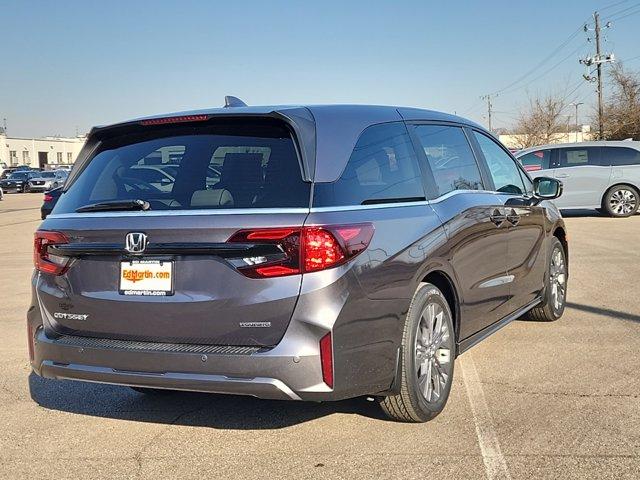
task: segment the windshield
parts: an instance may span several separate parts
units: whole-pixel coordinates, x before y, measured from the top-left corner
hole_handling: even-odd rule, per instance
[[[56,174],[53,172],[43,172],[38,175],[37,176],[37,177],[42,178],[56,178]]]
[[[28,173],[24,172],[16,172],[9,175],[11,176],[7,177],[11,180],[22,180],[27,179],[28,175],[29,177]]]
[[[284,126],[271,121],[265,125],[236,122],[235,124],[205,125],[197,128],[180,126],[149,132],[146,128],[140,133],[106,140],[77,179],[69,188],[56,207],[53,213],[71,213],[80,208],[98,203],[140,200],[148,202],[151,210],[190,209],[215,209],[309,207],[310,184],[303,181],[297,155],[291,135]]]

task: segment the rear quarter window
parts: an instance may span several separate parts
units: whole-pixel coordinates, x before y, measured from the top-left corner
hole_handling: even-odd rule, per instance
[[[626,147],[602,147],[602,159],[604,165],[621,166],[636,165],[640,165],[640,151]]]
[[[217,123],[204,125],[151,128],[140,127],[136,132],[106,140],[77,179],[56,206],[55,213],[70,213],[83,206],[102,202],[137,199],[149,201],[152,210],[168,210],[309,207],[310,184],[302,180],[300,165],[292,137],[286,126],[270,122],[249,123],[245,121],[228,124]]]
[[[340,178],[334,182],[315,184],[313,205],[318,207],[333,206],[347,206],[367,204],[423,200],[425,196],[419,164],[405,125],[401,122],[369,126],[360,136]]]

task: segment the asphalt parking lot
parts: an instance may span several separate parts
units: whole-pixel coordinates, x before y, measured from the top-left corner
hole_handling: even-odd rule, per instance
[[[296,403],[185,393],[148,398],[124,387],[45,380],[29,374],[25,321],[30,295],[32,234],[39,224],[40,194],[11,194],[0,205],[0,427],[0,478],[204,478],[457,478],[640,478],[640,303],[640,215],[627,219],[610,219],[591,212],[567,216],[571,250],[568,307],[563,318],[555,323],[514,322],[458,359],[452,393],[445,411],[435,421],[420,425],[397,424],[384,419],[376,404],[360,399],[336,403]]]

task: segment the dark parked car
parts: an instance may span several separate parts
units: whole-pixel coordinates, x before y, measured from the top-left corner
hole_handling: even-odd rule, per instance
[[[453,380],[454,358],[513,320],[525,316],[551,322],[564,313],[568,274],[566,229],[558,209],[549,200],[561,195],[561,183],[554,179],[531,179],[511,154],[485,128],[462,118],[420,109],[368,106],[249,107],[241,106],[141,119],[93,129],[52,213],[35,234],[33,302],[28,312],[29,350],[33,371],[45,377],[126,385],[142,392],[170,389],[251,395],[262,398],[321,401],[368,395],[376,397],[387,414],[397,420],[417,422],[433,419],[445,406]],[[176,166],[171,187],[160,189],[136,175],[140,167],[165,156]],[[220,174],[215,184],[207,177],[211,166]]]
[[[62,192],[62,187],[59,187],[44,193],[43,204],[41,207],[41,218],[44,220],[51,212],[53,208],[57,202]]]
[[[0,186],[6,193],[13,192],[20,192],[24,193],[29,191],[29,180],[38,176],[40,172],[34,171],[21,170],[12,172],[6,179],[0,181]]]

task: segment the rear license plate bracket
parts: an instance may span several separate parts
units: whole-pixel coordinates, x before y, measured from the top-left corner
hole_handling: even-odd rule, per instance
[[[174,294],[174,282],[175,264],[172,260],[160,259],[146,259],[124,259],[120,261],[119,270],[119,294],[129,296],[169,296]]]

